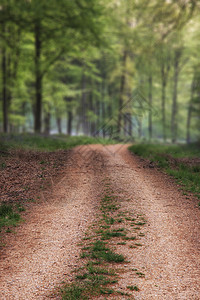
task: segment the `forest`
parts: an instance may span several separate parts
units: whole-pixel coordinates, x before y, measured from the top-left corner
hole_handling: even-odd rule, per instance
[[[54,133],[73,135],[97,136],[121,139],[137,139],[170,142],[192,142],[199,139],[200,91],[200,0],[128,0],[124,1],[116,0],[50,0],[46,1],[36,0],[0,0],[0,7],[0,133],[43,133],[47,135]]]

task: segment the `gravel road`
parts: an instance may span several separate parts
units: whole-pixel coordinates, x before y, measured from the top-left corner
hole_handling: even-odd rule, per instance
[[[132,284],[139,286],[140,291],[135,293],[135,299],[145,300],[156,299],[174,300],[179,299],[196,300],[200,299],[200,241],[199,237],[200,227],[200,211],[197,207],[197,202],[191,196],[187,199],[169,177],[155,168],[151,168],[143,161],[129,152],[126,145],[116,145],[108,146],[94,145],[92,146],[80,146],[71,151],[66,171],[59,183],[53,186],[53,191],[44,193],[40,202],[33,205],[32,209],[26,213],[25,220],[16,230],[16,234],[9,234],[5,248],[1,251],[0,262],[0,299],[11,300],[18,299],[22,300],[37,299],[59,299],[53,294],[64,280],[70,281],[73,277],[72,271],[80,264],[79,257],[80,249],[77,245],[83,237],[89,225],[95,222],[95,216],[99,209],[99,196],[102,190],[101,181],[104,176],[110,177],[114,189],[126,199],[120,203],[123,209],[144,216],[146,223],[143,229],[142,246],[134,249],[119,246],[118,252],[124,254],[130,263],[124,266],[126,271],[121,274],[118,285],[122,287]],[[135,269],[142,271],[146,276],[141,278],[135,274]],[[124,299],[122,295],[119,299]]]

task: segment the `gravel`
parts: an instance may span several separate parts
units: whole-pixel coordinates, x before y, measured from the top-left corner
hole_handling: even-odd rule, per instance
[[[145,218],[146,224],[141,227],[141,232],[145,234],[137,243],[142,243],[142,247],[132,248],[118,245],[118,252],[125,255],[129,263],[124,265],[125,269],[120,274],[119,282],[116,287],[125,289],[127,285],[137,285],[141,291],[134,293],[136,299],[144,300],[157,299],[163,300],[178,299],[200,299],[200,288],[199,284],[200,272],[200,246],[199,242],[200,222],[200,211],[197,207],[196,200],[191,197],[187,199],[181,193],[170,178],[155,168],[143,168],[144,161],[129,153],[126,146],[119,145],[107,146],[94,145],[78,147],[71,152],[65,173],[59,183],[55,184],[52,192],[42,194],[44,198],[25,213],[25,221],[16,230],[16,234],[10,233],[7,237],[6,247],[1,251],[0,266],[0,299],[21,299],[19,300],[58,298],[55,293],[61,285],[62,281],[70,282],[73,278],[73,269],[80,266],[79,254],[80,250],[79,243],[90,225],[95,221],[95,217],[99,207],[99,195],[102,190],[101,181],[104,176],[109,176],[116,193],[120,196],[122,209],[127,211],[133,215],[140,215]],[[140,277],[136,274],[136,270],[145,274],[145,277]],[[124,299],[122,295],[117,299]]]

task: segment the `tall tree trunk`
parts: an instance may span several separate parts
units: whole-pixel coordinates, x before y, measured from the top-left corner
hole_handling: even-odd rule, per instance
[[[109,121],[113,116],[113,98],[114,96],[113,91],[111,86],[108,86],[108,94],[109,98],[108,105],[108,111]],[[112,138],[113,128],[113,124],[110,124],[109,122],[109,131],[108,129],[109,138]]]
[[[180,50],[176,50],[175,52],[174,63],[174,74],[173,78],[174,84],[173,93],[172,110],[171,127],[171,131],[172,143],[176,143],[177,139],[177,102],[177,93],[178,85],[179,67],[180,59],[181,55],[181,51]]]
[[[51,116],[50,112],[46,112],[45,114],[44,123],[44,133],[47,135],[51,134],[50,133],[50,124]]]
[[[67,106],[68,104],[67,111],[67,134],[71,136],[72,132],[72,126],[73,116],[71,104],[72,100],[72,98],[68,98],[66,99],[67,101]]]
[[[101,102],[102,110],[101,108],[102,116],[102,127],[103,125],[102,132],[103,136],[105,139],[106,133],[106,109],[105,96],[106,90],[105,92],[106,86],[106,80],[105,63],[106,63],[104,57],[103,58],[101,62],[101,75],[102,79],[101,92]]]
[[[2,97],[3,103],[2,101],[3,109],[3,130],[6,134],[8,131],[8,111],[7,94],[7,74],[6,57],[6,48],[7,47],[3,46],[2,53]],[[3,26],[3,30],[5,33],[5,29]]]
[[[161,61],[161,80],[162,88],[161,105],[161,112],[163,137],[163,141],[166,142],[167,135],[166,134],[166,90],[168,78],[168,76],[170,69],[170,57],[169,55],[166,59],[162,49],[161,51],[162,56]]]
[[[152,138],[152,74],[150,74],[149,77],[149,110],[148,123],[149,139],[150,141]]]
[[[188,108],[187,117],[186,134],[186,140],[188,144],[191,142],[190,134],[191,120],[192,113],[193,103],[194,90],[195,84],[195,75],[192,81],[191,88],[191,95],[189,104]]]
[[[124,52],[122,62],[122,72],[120,86],[119,104],[118,118],[117,129],[117,133],[119,134],[121,133],[122,121],[122,112],[123,102],[123,98],[125,87],[126,68],[127,52],[125,49]]]
[[[132,118],[131,113],[128,113],[129,124],[128,127],[128,133],[131,138],[132,136],[132,128],[133,130],[132,125]]]
[[[102,130],[103,138],[105,138],[106,132],[105,123],[106,117],[106,113],[105,104],[103,100],[101,104],[102,106],[102,123],[103,127]]]
[[[73,118],[72,111],[68,111],[68,115],[67,128],[67,134],[71,136],[72,132],[72,122]]]
[[[164,82],[162,84],[162,121],[163,135],[163,139],[165,143],[166,141],[166,118],[165,107],[166,91],[166,86]]]
[[[59,134],[62,134],[62,128],[61,121],[61,117],[57,117],[56,119],[58,131]]]
[[[41,28],[40,23],[37,19],[35,26],[35,87],[36,97],[35,102],[36,100],[35,107],[35,121],[34,128],[36,133],[40,133],[41,131],[41,124],[42,104],[42,82],[41,65],[40,67],[41,59],[41,51],[42,47],[41,34]]]
[[[81,101],[82,117],[82,121],[83,133],[87,135],[88,132],[87,127],[87,115],[86,117],[87,109],[87,95],[85,90],[86,88],[86,78],[84,69],[83,68],[82,81],[82,94]]]
[[[100,102],[97,98],[96,105],[96,113],[97,117],[96,126],[96,134],[94,135],[99,136],[100,136],[100,131],[101,117],[100,106]]]
[[[127,113],[124,113],[123,116],[123,120],[124,118],[123,123],[123,133],[125,137],[129,134],[127,132],[128,122],[127,117]]]
[[[132,135],[132,122],[131,113],[128,112],[124,114],[124,136],[126,136],[131,137]]]
[[[93,96],[93,82],[92,85],[92,90],[90,91],[89,102],[89,107],[90,111],[94,114],[95,117],[95,108],[93,98],[94,94]],[[96,130],[95,125],[95,121],[92,119],[90,122],[90,136],[95,136],[95,132]]]
[[[137,118],[138,128],[138,136],[140,140],[142,136],[142,119],[141,121],[140,117]]]

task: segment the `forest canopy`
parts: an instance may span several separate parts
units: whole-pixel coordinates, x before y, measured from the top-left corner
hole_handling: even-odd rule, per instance
[[[181,141],[191,142],[199,139],[200,103],[200,0],[125,0],[58,0],[0,0],[0,62],[1,66],[0,77],[0,132],[11,133],[31,132],[48,134],[53,133],[66,133],[70,135],[84,134],[85,135],[122,138],[127,137],[159,140],[176,142]]]

